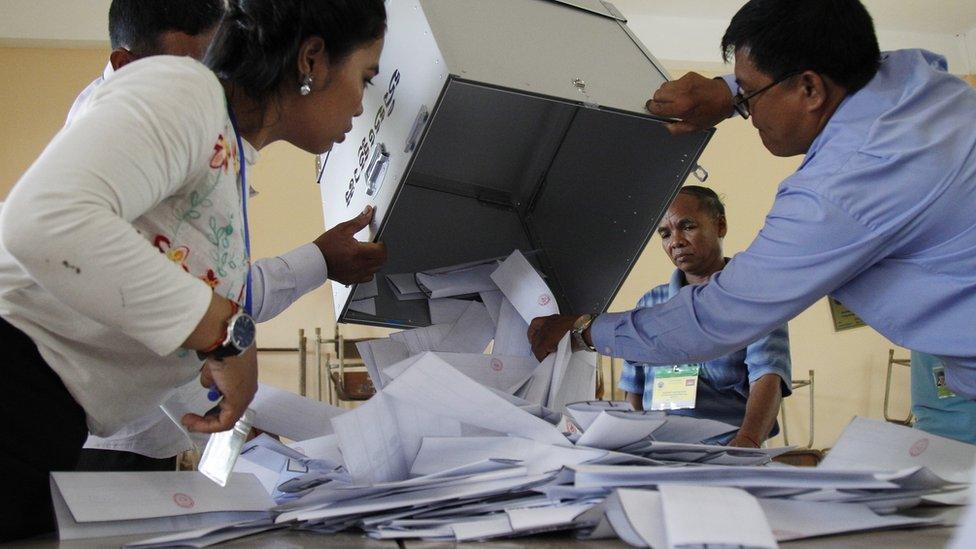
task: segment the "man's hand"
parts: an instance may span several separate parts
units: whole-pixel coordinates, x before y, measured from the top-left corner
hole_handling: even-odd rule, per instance
[[[759,448],[760,444],[755,440],[745,435],[740,432],[728,443],[728,446],[734,447],[753,448]]]
[[[528,330],[528,337],[531,344],[533,353],[540,362],[557,349],[559,343],[566,334],[570,332],[579,316],[567,315],[550,315],[552,316],[535,318],[531,323]]]
[[[222,361],[208,360],[201,371],[200,382],[205,387],[216,386],[223,396],[215,409],[204,416],[189,413],[183,416],[182,423],[190,431],[204,433],[212,433],[230,430],[245,412],[257,390],[257,362],[256,345],[252,345],[246,352],[237,357],[227,357]]]
[[[713,127],[730,116],[733,110],[732,94],[726,83],[720,79],[712,79],[693,72],[685,75],[678,80],[664,83],[647,103],[646,108],[652,114],[663,117],[681,119],[682,121],[668,125],[668,130],[675,135],[688,133]]]
[[[339,224],[317,238],[314,243],[321,251],[326,261],[329,278],[345,285],[356,283],[369,282],[387,260],[387,251],[384,243],[364,243],[355,239],[355,234],[369,225],[374,213],[373,207],[367,207],[360,215],[353,219]]]

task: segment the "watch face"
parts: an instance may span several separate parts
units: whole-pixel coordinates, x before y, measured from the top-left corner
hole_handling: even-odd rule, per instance
[[[256,327],[252,317],[245,315],[240,315],[234,322],[231,334],[231,341],[236,347],[242,350],[246,349],[252,345],[255,339],[256,333]]]

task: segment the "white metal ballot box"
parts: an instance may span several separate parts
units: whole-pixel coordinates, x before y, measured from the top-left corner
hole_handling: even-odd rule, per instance
[[[319,179],[327,229],[358,215],[368,204],[377,207],[373,224],[356,238],[383,241],[389,246],[389,262],[377,276],[376,315],[348,310],[355,288],[332,284],[337,321],[395,327],[430,325],[427,301],[398,301],[384,275],[415,272],[504,256],[518,248],[531,257],[551,288],[563,313],[604,312],[655,230],[665,209],[696,164],[712,132],[671,137],[664,121],[648,115],[644,104],[667,78],[665,71],[629,30],[622,15],[611,4],[597,0],[387,0],[388,28],[378,76],[364,94],[364,114],[356,119],[347,139],[321,158]]]

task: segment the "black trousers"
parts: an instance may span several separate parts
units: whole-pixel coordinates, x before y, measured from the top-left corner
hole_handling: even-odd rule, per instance
[[[83,449],[80,456],[75,470],[89,472],[134,472],[157,471],[175,471],[178,457],[156,459],[131,452],[99,449]]]
[[[73,471],[88,433],[85,412],[69,393],[60,379],[42,358],[32,340],[0,317],[0,378],[3,389],[0,399],[0,416],[4,425],[0,443],[0,542],[18,539],[52,531],[56,528],[51,498],[49,473],[53,471]]]

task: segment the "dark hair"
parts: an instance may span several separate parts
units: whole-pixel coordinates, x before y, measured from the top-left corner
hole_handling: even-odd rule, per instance
[[[382,37],[386,29],[386,13],[383,0],[230,0],[228,12],[217,31],[204,61],[219,77],[241,87],[245,93],[260,104],[274,97],[285,79],[296,74],[299,48],[306,39],[313,36],[322,37],[330,62],[339,63],[360,46]]]
[[[715,218],[724,217],[726,214],[724,205],[720,198],[714,190],[700,186],[690,185],[681,188],[678,193],[693,196],[698,199],[699,206]]]
[[[112,48],[124,47],[139,55],[153,55],[158,53],[159,47],[158,40],[161,33],[169,31],[178,31],[194,36],[211,29],[219,22],[225,10],[225,0],[113,0],[109,10],[109,32]]]
[[[880,52],[872,18],[859,0],[750,0],[734,16],[722,39],[722,50],[725,61],[730,61],[737,49],[748,49],[749,56],[759,70],[776,80],[796,71],[811,70],[826,76],[853,93],[864,87],[876,74],[880,61]]]

